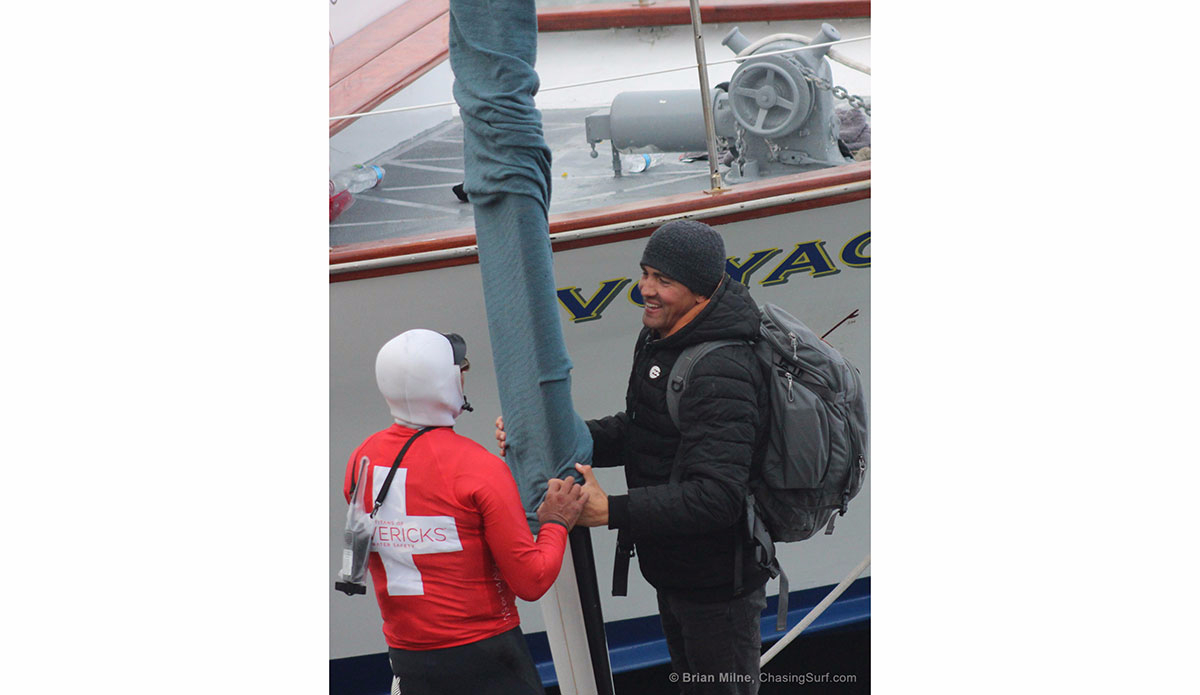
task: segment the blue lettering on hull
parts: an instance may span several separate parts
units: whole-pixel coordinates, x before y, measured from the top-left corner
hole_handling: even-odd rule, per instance
[[[640,308],[644,302],[637,285],[631,277],[604,280],[597,291],[585,299],[582,288],[574,287],[558,288],[556,294],[572,323],[581,323],[601,319],[603,313],[626,285],[632,284],[627,293],[628,300]],[[813,240],[800,243],[757,284],[764,286],[773,286],[788,283],[796,273],[813,278],[828,277],[842,272],[825,248],[825,240]],[[772,248],[753,251],[744,261],[739,255],[726,258],[726,270],[734,280],[749,285],[753,275],[782,253],[783,249]],[[870,230],[850,240],[840,251],[839,259],[844,266],[857,269],[870,268],[871,259],[867,253],[870,243]]]
[[[596,320],[600,319],[603,311],[616,297],[624,286],[632,281],[631,278],[618,278],[604,281],[598,291],[589,300],[584,300],[579,287],[559,288],[556,293],[559,301],[567,311],[572,322],[578,323]]]

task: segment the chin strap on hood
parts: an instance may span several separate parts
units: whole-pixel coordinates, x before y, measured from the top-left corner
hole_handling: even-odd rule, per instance
[[[376,375],[378,387],[388,404],[394,420],[403,426],[417,428],[428,426],[451,426],[467,404],[463,392],[461,368],[455,364],[454,351],[449,339],[440,333],[423,329],[412,329],[392,339],[381,348],[376,359]]]

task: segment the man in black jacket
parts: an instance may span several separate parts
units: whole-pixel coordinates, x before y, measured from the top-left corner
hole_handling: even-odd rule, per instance
[[[695,364],[679,406],[680,428],[676,428],[667,410],[668,375],[680,352],[689,345],[721,339],[755,340],[761,316],[746,287],[725,274],[725,251],[721,236],[709,226],[695,221],[673,221],[662,226],[650,237],[641,260],[642,273],[639,288],[644,300],[643,325],[637,341],[624,412],[587,423],[594,439],[594,466],[624,466],[629,493],[606,496],[588,466],[578,466],[590,496],[578,523],[587,526],[605,525],[619,532],[613,594],[624,595],[623,570],[636,549],[642,574],[657,591],[661,618],[676,678],[685,693],[757,693],[759,684],[760,615],[765,605],[765,583],[770,574],[756,563],[745,529],[745,504],[754,453],[768,417],[763,375],[748,343],[720,347]],[[504,448],[502,421],[498,421],[497,438]]]

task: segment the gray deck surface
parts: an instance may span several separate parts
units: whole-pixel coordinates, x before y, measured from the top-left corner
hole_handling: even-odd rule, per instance
[[[330,224],[330,246],[334,246],[473,227],[472,206],[460,202],[450,189],[463,180],[462,121],[457,117],[407,142],[403,142],[372,162],[385,168],[385,176],[378,186],[355,196],[355,203]],[[550,214],[573,212],[681,193],[699,192],[709,187],[708,161],[680,162],[680,153],[666,154],[662,162],[643,172],[614,177],[610,147],[607,141],[597,144],[598,158],[592,158],[584,133],[584,117],[607,109],[586,109],[543,110],[544,135],[552,153],[552,194]]]

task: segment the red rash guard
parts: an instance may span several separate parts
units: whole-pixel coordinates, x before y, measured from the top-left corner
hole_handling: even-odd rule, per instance
[[[514,479],[504,462],[473,441],[444,426],[422,435],[407,452],[377,515],[369,567],[383,619],[386,644],[405,650],[428,650],[461,645],[492,637],[520,625],[514,595],[533,602],[542,596],[558,576],[566,541],[566,528],[556,524],[544,525],[535,540],[529,529]],[[359,501],[369,511],[398,452],[416,430],[394,425],[369,437],[353,454],[347,468],[344,491],[347,500],[363,456],[368,458],[365,502],[360,488]]]

